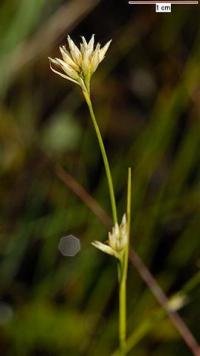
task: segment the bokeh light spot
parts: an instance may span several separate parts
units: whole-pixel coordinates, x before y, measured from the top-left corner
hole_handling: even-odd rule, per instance
[[[76,237],[72,235],[68,235],[61,238],[59,243],[58,248],[60,252],[63,256],[72,257],[73,257],[79,252],[81,247],[80,240]]]

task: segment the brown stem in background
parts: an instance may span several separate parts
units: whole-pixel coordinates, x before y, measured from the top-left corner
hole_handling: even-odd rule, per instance
[[[97,202],[80,184],[68,173],[59,165],[57,165],[55,170],[57,175],[64,184],[68,186],[68,188],[76,194],[98,218],[105,226],[111,226],[112,224],[112,220],[105,211]]]
[[[7,71],[8,79],[12,79],[17,73],[20,70],[26,65],[29,64],[39,56],[45,52],[55,44],[59,38],[63,36],[67,31],[69,32],[74,27],[89,13],[97,6],[100,0],[71,0],[64,4],[59,7],[50,17],[39,29],[32,38],[24,42],[22,42],[7,55],[4,60],[6,64],[7,64],[5,68],[9,68]]]
[[[195,356],[200,356],[200,347],[192,334],[187,326],[183,320],[176,311],[173,311],[169,306],[169,300],[155,279],[141,259],[136,253],[133,249],[130,249],[129,258],[131,262],[137,270],[145,283],[150,289],[152,293],[159,303],[167,313],[169,318],[180,334],[184,340],[187,345]]]
[[[200,356],[200,347],[189,329],[183,320],[176,311],[172,311],[169,306],[169,300],[151,273],[143,262],[133,249],[130,248],[129,259],[132,264],[138,272],[143,280],[149,288],[157,301],[166,312],[170,320],[181,336],[185,343],[191,351],[194,356]],[[99,219],[104,225],[110,228],[112,223],[112,221],[110,217],[94,198],[68,173],[59,165],[56,165],[55,170],[57,177],[76,195],[81,199],[84,203]]]

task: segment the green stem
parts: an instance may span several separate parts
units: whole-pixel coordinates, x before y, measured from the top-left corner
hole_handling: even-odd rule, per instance
[[[112,210],[113,219],[114,223],[117,223],[118,219],[117,218],[117,211],[115,197],[112,179],[110,168],[108,160],[103,141],[97,122],[94,112],[92,103],[90,97],[89,90],[87,91],[83,91],[84,96],[88,106],[93,125],[96,133],[102,156],[104,163],[107,178],[108,182],[109,191]]]
[[[119,332],[120,352],[120,356],[125,356],[126,354],[126,282],[127,276],[126,276],[124,256],[119,262],[119,289]]]
[[[122,257],[121,258],[119,262],[118,268],[119,284],[119,330],[120,350],[120,356],[125,356],[126,354],[126,318],[127,320],[126,313],[126,286],[128,270],[128,264],[129,244],[130,232],[131,210],[131,168],[129,168],[128,171],[127,197],[127,215],[126,213],[127,221],[127,229],[128,241],[127,246]]]
[[[129,240],[127,246],[120,259],[118,262],[118,268],[119,290],[119,334],[120,352],[120,356],[126,356],[126,286],[128,267]],[[111,204],[114,224],[118,222],[115,196],[110,168],[105,148],[100,131],[98,126],[90,96],[90,90],[89,85],[86,85],[86,90],[83,90],[83,94],[87,103],[92,121],[97,137],[102,155],[103,160],[107,177]],[[130,235],[130,222],[131,200],[131,170],[129,167],[128,176],[127,203],[127,228],[128,240]]]

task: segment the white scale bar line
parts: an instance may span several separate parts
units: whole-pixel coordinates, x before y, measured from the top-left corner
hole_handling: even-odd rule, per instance
[[[179,1],[181,0],[173,1],[175,0],[169,1],[150,1],[152,0],[148,1],[149,0],[143,1],[138,0],[134,1],[129,1],[129,4],[132,5],[150,5],[166,3],[166,2],[172,5],[198,5],[199,1],[194,0],[188,1]]]

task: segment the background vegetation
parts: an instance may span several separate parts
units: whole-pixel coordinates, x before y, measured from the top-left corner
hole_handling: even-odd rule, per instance
[[[95,75],[92,90],[97,114],[110,159],[117,193],[119,209],[124,213],[127,170],[129,164],[133,169],[133,187],[132,246],[169,297],[180,292],[187,296],[186,305],[178,312],[195,337],[200,340],[200,292],[199,288],[200,208],[199,170],[200,118],[200,45],[199,6],[174,6],[171,14],[155,14],[153,6],[130,7],[126,1],[76,0],[72,1],[50,0],[2,0],[0,6],[0,141],[1,173],[0,196],[1,219],[0,224],[0,295],[0,354],[7,356],[58,356],[95,356],[110,355],[117,348],[117,281],[113,259],[97,251],[90,244],[93,239],[105,240],[108,227],[110,210],[108,193],[102,161],[86,108],[78,89],[50,72],[47,56],[57,56],[59,44],[65,44],[68,32],[77,43],[82,35],[88,38],[95,32],[97,41],[103,43],[112,38],[112,45],[103,64]],[[132,259],[129,269],[128,290],[128,331],[130,338],[130,355],[139,356],[191,355],[192,353],[141,277],[141,267]],[[72,233],[81,240],[81,251],[73,258],[64,258],[58,250],[59,238]]]

